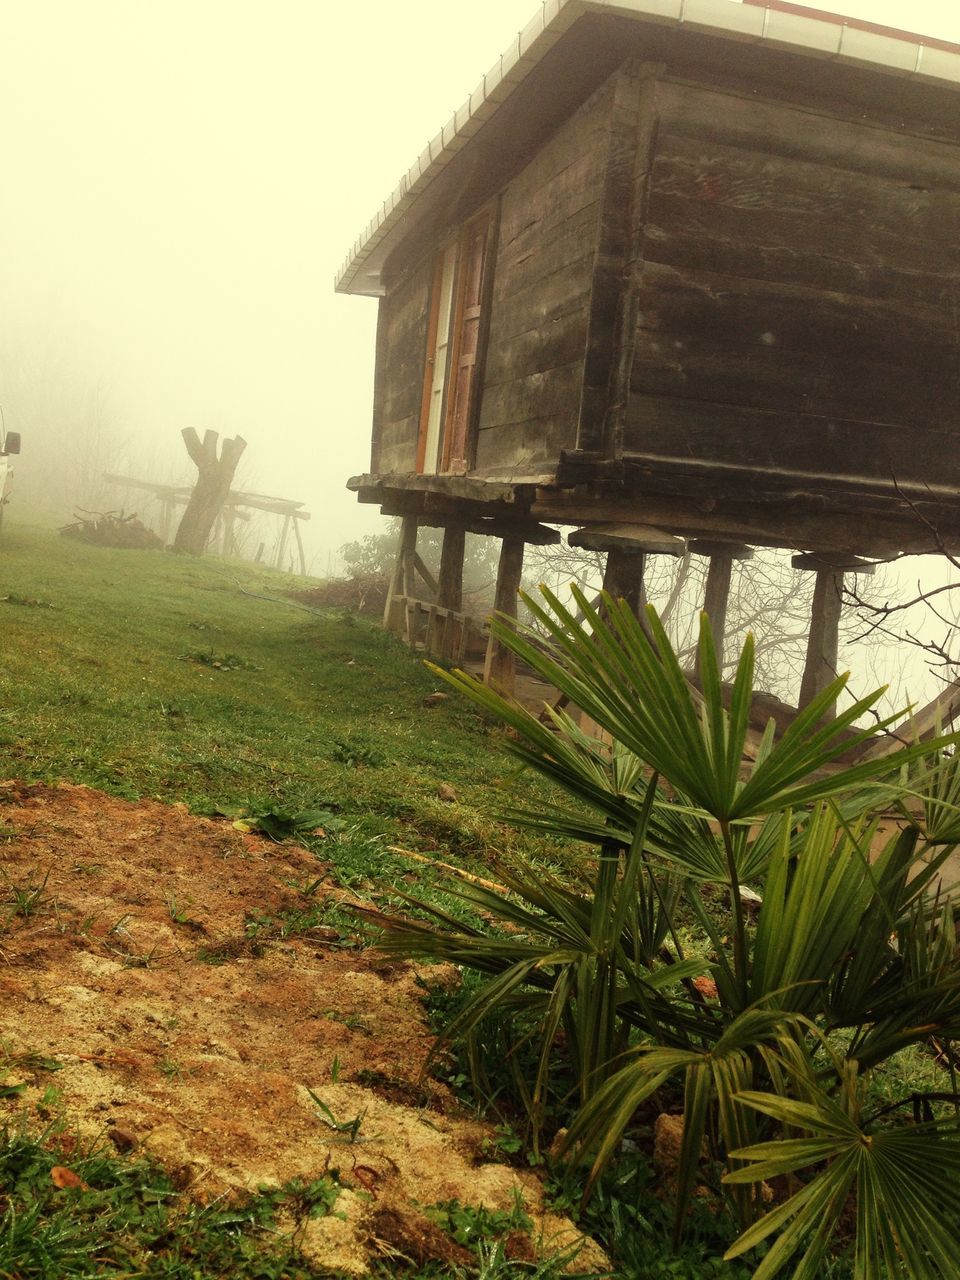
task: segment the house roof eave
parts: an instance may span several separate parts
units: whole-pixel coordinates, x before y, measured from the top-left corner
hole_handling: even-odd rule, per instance
[[[334,282],[338,292],[379,297],[383,292],[382,270],[388,256],[410,225],[410,218],[429,210],[428,190],[461,149],[488,126],[545,57],[579,19],[588,15],[615,15],[640,24],[698,34],[819,59],[960,91],[960,49],[941,41],[878,29],[814,10],[798,13],[800,6],[774,1],[768,6],[754,0],[566,0],[544,0],[539,10],[406,172],[351,249]]]

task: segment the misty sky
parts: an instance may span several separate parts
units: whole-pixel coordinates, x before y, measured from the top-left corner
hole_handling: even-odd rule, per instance
[[[135,444],[126,451],[131,467],[156,466],[191,475],[177,434],[184,425],[243,434],[249,442],[246,478],[259,489],[306,501],[313,513],[310,544],[322,574],[327,550],[380,524],[376,508],[360,508],[342,486],[347,475],[367,469],[376,301],[334,295],[331,282],[349,246],[423,146],[462,101],[536,7],[532,0],[414,0],[331,5],[315,0],[0,0],[0,396],[9,428],[25,430],[21,479],[62,446],[70,415],[51,409],[40,423],[28,414],[60,383],[58,404],[93,387],[112,431]],[[955,0],[821,0],[819,7],[960,41],[960,9]]]

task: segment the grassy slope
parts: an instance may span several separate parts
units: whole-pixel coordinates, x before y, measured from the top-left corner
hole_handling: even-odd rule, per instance
[[[292,580],[274,573],[211,558],[196,562],[160,552],[112,551],[80,545],[43,531],[7,524],[0,546],[0,621],[4,649],[0,681],[0,775],[40,780],[69,779],[132,798],[145,794],[207,812],[220,805],[335,806],[364,833],[480,856],[489,838],[498,844],[512,837],[487,819],[491,793],[510,776],[511,764],[498,747],[498,735],[457,699],[425,709],[422,698],[439,684],[403,646],[375,626],[342,614],[307,614],[282,599]],[[452,807],[436,795],[441,781],[454,785],[460,803]],[[233,670],[211,667],[210,659],[234,661]]]

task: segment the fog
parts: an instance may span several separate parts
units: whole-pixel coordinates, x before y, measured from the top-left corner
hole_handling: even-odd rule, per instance
[[[376,508],[359,508],[343,481],[368,465],[376,302],[334,295],[331,282],[349,247],[424,144],[461,102],[536,7],[530,0],[487,0],[482,6],[431,0],[331,6],[307,0],[0,0],[0,133],[0,399],[7,428],[23,432],[17,503],[44,505],[63,518],[81,501],[137,506],[131,496],[96,489],[105,467],[164,481],[187,481],[193,472],[178,435],[185,426],[243,435],[249,443],[239,484],[304,502],[313,515],[306,537],[312,570],[323,575],[340,543],[381,526]],[[960,40],[960,14],[954,0],[905,5],[894,0],[822,0],[820,7]]]

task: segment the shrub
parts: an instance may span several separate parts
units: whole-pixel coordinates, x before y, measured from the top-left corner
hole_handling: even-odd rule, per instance
[[[960,760],[951,737],[904,747],[882,759],[856,759],[877,731],[855,727],[884,691],[860,699],[833,720],[824,720],[846,681],[841,677],[804,709],[778,739],[772,724],[752,750],[747,742],[753,671],[752,639],[745,644],[726,706],[708,621],[703,617],[699,650],[700,695],[689,684],[653,609],[639,622],[624,603],[605,598],[602,615],[574,591],[584,624],[544,589],[545,604],[527,599],[539,638],[500,619],[492,624],[496,637],[596,722],[611,745],[588,738],[564,712],[551,711],[549,724],[459,671],[443,677],[513,730],[508,749],[526,766],[558,785],[563,798],[508,813],[514,823],[593,846],[579,884],[530,866],[498,867],[506,895],[473,884],[456,889],[493,924],[475,929],[419,901],[421,918],[387,920],[381,946],[394,953],[440,957],[483,974],[485,979],[446,1029],[446,1039],[468,1036],[493,1015],[516,1060],[534,1046],[533,1067],[516,1081],[536,1151],[561,1068],[574,1105],[564,1150],[589,1166],[588,1185],[596,1181],[640,1107],[674,1089],[682,1098],[684,1126],[675,1191],[674,1240],[679,1243],[694,1192],[714,1163],[723,1171],[718,1190],[741,1230],[727,1257],[761,1247],[756,1280],[767,1280],[792,1261],[796,1278],[820,1276],[830,1254],[851,1242],[855,1276],[955,1277],[960,1203],[960,1100],[952,1073],[943,1090],[917,1092],[901,1103],[878,1102],[871,1082],[903,1047],[932,1042],[952,1059],[951,1039],[960,1031],[960,980],[953,909],[940,892],[940,873],[958,838]],[[879,816],[895,804],[902,823],[877,854]],[[743,886],[759,890],[762,903],[754,921],[744,905]]]

